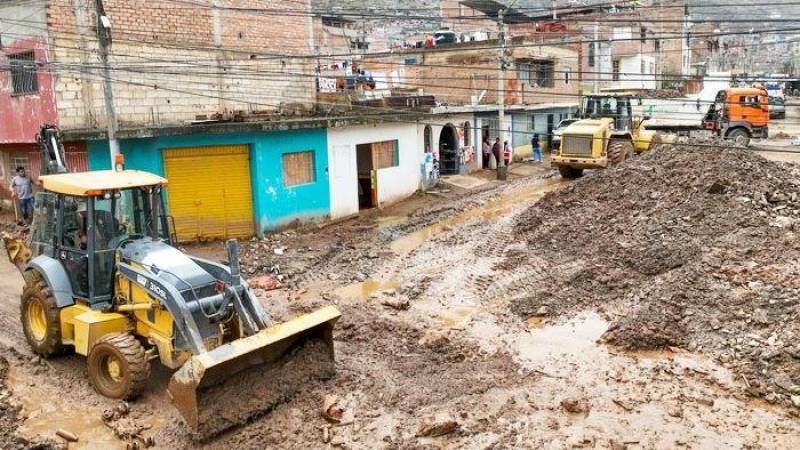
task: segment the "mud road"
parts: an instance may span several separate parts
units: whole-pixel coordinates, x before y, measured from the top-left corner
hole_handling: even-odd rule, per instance
[[[42,362],[29,354],[18,321],[18,299],[22,281],[8,262],[0,261],[0,354],[10,362],[10,400],[22,406],[17,433],[28,438],[65,444],[53,434],[60,427],[76,433],[80,440],[68,448],[123,448],[129,443],[155,448],[398,449],[425,448],[471,449],[542,448],[800,448],[800,421],[791,410],[748,397],[744,382],[707,356],[677,348],[646,352],[626,352],[597,342],[610,325],[604,308],[585,309],[555,318],[542,311],[524,319],[512,311],[507,287],[523,280],[540,280],[552,267],[532,254],[522,270],[507,261],[526,244],[512,232],[521,215],[544,195],[567,185],[550,171],[538,168],[502,186],[490,182],[473,192],[451,188],[335,224],[276,234],[244,245],[245,271],[253,277],[269,273],[281,280],[282,288],[257,293],[276,321],[332,303],[344,313],[335,332],[337,374],[333,379],[310,383],[295,398],[262,417],[207,442],[194,442],[165,398],[167,371],[156,371],[144,397],[126,407],[95,395],[88,386],[83,358],[71,355]],[[322,416],[325,397],[343,412],[334,422]],[[214,257],[220,249],[208,245],[190,250]]]

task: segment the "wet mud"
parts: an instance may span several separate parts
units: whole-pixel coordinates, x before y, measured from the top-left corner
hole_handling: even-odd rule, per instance
[[[526,265],[533,254],[551,269],[535,284],[518,284],[506,292],[513,297],[512,308],[522,317],[566,314],[591,307],[605,312],[612,322],[602,341],[627,350],[654,350],[673,346],[711,355],[742,378],[746,392],[789,407],[789,412],[798,413],[800,386],[800,317],[796,260],[800,257],[800,179],[797,167],[770,162],[744,149],[666,146],[613,169],[595,174],[545,198],[520,216],[515,225],[515,234],[527,242],[527,247],[507,256],[506,265]]]
[[[564,258],[554,257],[567,239],[543,231],[551,221],[570,233],[586,222],[574,215],[559,219],[563,211],[550,202],[577,189],[540,166],[530,166],[532,176],[501,184],[490,182],[478,192],[455,189],[443,196],[418,197],[386,209],[364,212],[360,217],[322,226],[284,231],[244,243],[242,263],[248,276],[269,275],[280,279],[280,288],[256,292],[272,319],[278,321],[334,303],[344,313],[334,329],[335,375],[328,379],[306,379],[292,396],[276,402],[269,412],[204,441],[194,440],[164,396],[168,371],[157,372],[144,397],[130,404],[130,414],[113,422],[126,429],[143,429],[156,449],[415,449],[598,448],[629,449],[674,448],[800,448],[800,424],[787,407],[749,397],[739,372],[706,355],[705,347],[649,345],[638,347],[604,343],[604,338],[623,328],[622,317],[636,315],[625,301],[606,302],[613,292],[625,292],[628,266],[592,266],[580,249],[591,244],[583,241],[565,249]],[[77,359],[50,360],[65,380],[48,371],[39,383],[62,388],[64,397],[89,414],[88,405],[114,407],[83,390],[82,367]],[[698,250],[667,248],[642,252],[642,271],[633,271],[633,280],[675,272],[675,263],[704,257]],[[729,272],[745,282],[730,292],[749,300],[752,282],[792,284],[778,272],[748,265],[747,271]],[[0,335],[19,346],[12,308],[5,311],[0,303],[0,323],[13,330]],[[236,404],[260,400],[246,378]],[[204,255],[215,260],[225,257],[205,243]],[[526,226],[540,241],[516,232]],[[538,205],[548,205],[544,216],[532,213]],[[662,339],[659,327],[653,322],[653,340]],[[621,221],[610,213],[596,220]],[[29,365],[20,364],[21,374],[31,374]],[[682,318],[688,334],[694,329]],[[596,173],[577,183],[588,183]]]

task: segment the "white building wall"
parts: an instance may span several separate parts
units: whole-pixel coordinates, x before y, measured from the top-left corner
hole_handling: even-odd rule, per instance
[[[655,62],[654,57],[648,55],[638,54],[638,55],[620,58],[620,80],[617,87],[635,89],[656,89]]]
[[[393,124],[379,124],[338,128],[329,128],[327,133],[331,186],[331,218],[339,218],[358,213],[359,209],[358,201],[356,145],[393,140],[398,140],[399,166],[377,170],[378,190],[378,203],[380,207],[402,200],[415,193],[420,187],[424,154],[423,144],[417,124],[409,123]]]
[[[454,126],[457,132],[458,142],[459,148],[463,150],[467,158],[467,163],[471,166],[473,170],[480,168],[481,160],[481,147],[480,122],[475,120],[474,114],[456,114],[452,115],[428,119],[425,123],[419,126],[418,133],[420,145],[424,142],[424,129],[427,124],[432,127],[432,146],[435,157],[439,159],[439,144],[442,131],[444,127],[450,125]],[[469,138],[465,140],[464,125],[469,122]],[[511,117],[509,116],[506,121],[506,126],[509,131],[508,137],[510,138],[511,122]]]

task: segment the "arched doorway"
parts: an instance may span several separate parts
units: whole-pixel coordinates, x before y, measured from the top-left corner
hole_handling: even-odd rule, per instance
[[[459,146],[458,133],[454,125],[448,124],[442,128],[439,140],[439,151],[440,173],[443,175],[459,174]]]

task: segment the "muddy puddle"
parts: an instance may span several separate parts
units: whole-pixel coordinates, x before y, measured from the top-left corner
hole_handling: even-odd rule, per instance
[[[446,220],[423,228],[415,232],[400,238],[390,244],[391,250],[400,256],[406,256],[415,250],[428,240],[454,227],[476,219],[488,220],[509,214],[515,209],[523,207],[528,203],[539,199],[547,193],[569,183],[565,180],[557,178],[548,180],[506,193],[496,199],[490,200],[483,206],[467,210]]]
[[[553,367],[552,361],[563,361],[568,359],[574,363],[590,363],[600,355],[607,356],[607,350],[598,344],[598,340],[608,328],[609,324],[597,314],[591,313],[571,319],[563,324],[549,325],[545,323],[528,321],[529,331],[520,335],[516,341],[516,350],[525,368],[540,370],[548,369]],[[560,370],[555,375],[566,377],[570,375],[570,371]]]
[[[40,436],[63,442],[65,442],[55,434],[60,428],[78,436],[79,441],[69,444],[69,449],[94,449],[125,450],[126,444],[115,437],[112,431],[102,422],[102,410],[88,407],[77,408],[64,402],[57,392],[51,392],[38,385],[31,386],[30,382],[22,379],[22,375],[12,368],[8,378],[9,385],[14,395],[22,404],[22,412],[26,418],[19,430],[23,435],[33,438]]]
[[[362,282],[351,284],[338,289],[334,293],[342,299],[355,300],[367,300],[373,295],[383,291],[399,288],[399,283],[395,280],[380,280],[370,279]]]

